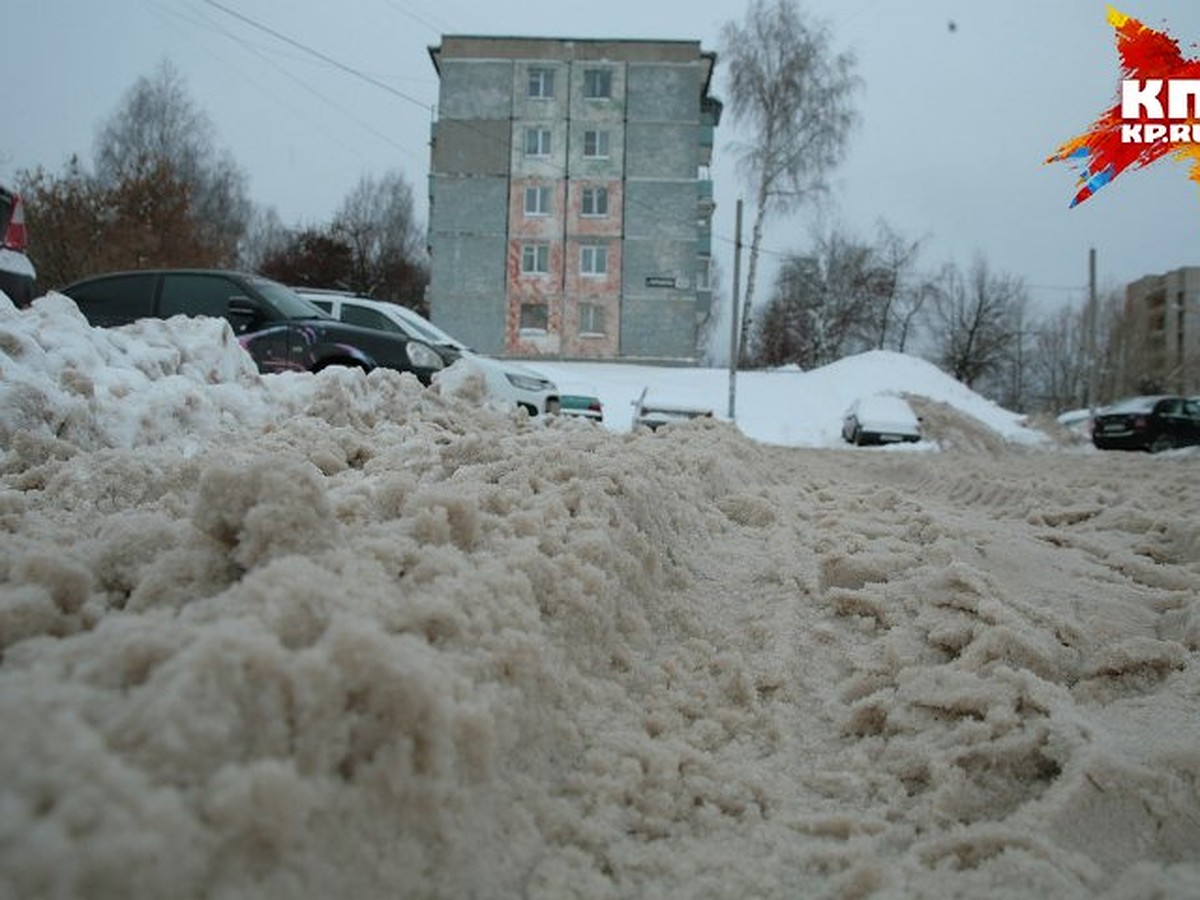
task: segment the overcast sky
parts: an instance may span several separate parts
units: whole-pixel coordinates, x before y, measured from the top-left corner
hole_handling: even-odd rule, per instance
[[[139,76],[152,75],[164,58],[176,65],[195,103],[211,117],[218,141],[248,174],[251,199],[276,209],[286,224],[324,224],[361,176],[400,168],[414,185],[420,219],[425,220],[429,133],[438,84],[427,50],[446,34],[689,39],[719,53],[721,25],[744,15],[745,4],[712,0],[556,0],[552,3],[459,0],[193,0],[38,0],[7,4],[2,13],[6,86],[0,109],[0,180],[40,165],[56,173],[73,153],[91,163],[95,134]],[[977,252],[996,270],[1024,277],[1040,307],[1081,302],[1086,292],[1088,247],[1096,248],[1101,289],[1152,273],[1200,263],[1200,191],[1173,158],[1121,177],[1082,206],[1069,210],[1076,173],[1043,160],[1116,100],[1119,73],[1113,35],[1102,0],[842,0],[803,0],[802,9],[830,23],[836,47],[854,51],[864,86],[856,101],[862,117],[849,157],[836,173],[831,218],[866,237],[880,218],[911,237],[926,239],[923,265],[968,264]],[[715,249],[727,288],[732,269],[735,200],[752,193],[740,183],[727,146],[734,136],[728,123],[717,135]],[[1200,54],[1200,3],[1191,0],[1139,0],[1115,5],[1152,26],[1168,28],[1189,56]],[[773,255],[805,248],[814,214],[769,223],[764,245]],[[713,93],[722,96],[725,75],[719,58]]]

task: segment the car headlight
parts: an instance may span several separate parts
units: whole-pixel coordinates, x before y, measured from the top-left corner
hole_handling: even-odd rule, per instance
[[[433,370],[439,370],[443,368],[444,364],[440,356],[432,349],[424,344],[410,341],[406,343],[406,351],[410,364],[417,368]]]
[[[518,389],[533,392],[539,392],[549,390],[553,390],[553,383],[548,380],[541,378],[506,372],[505,376],[510,383]]]

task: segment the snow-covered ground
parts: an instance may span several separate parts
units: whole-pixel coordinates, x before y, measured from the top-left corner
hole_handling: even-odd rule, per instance
[[[729,391],[726,373],[613,366],[544,366],[564,383],[589,383],[607,404],[608,427],[494,407],[470,377],[429,388],[391,370],[260,377],[223,323],[179,319],[92,330],[65,297],[48,296],[20,313],[0,297],[0,898],[519,897],[907,897],[1188,898],[1200,896],[1200,490],[1193,454],[1107,454],[1049,439],[915,359],[875,353],[817,371],[740,374],[737,426],[722,420]],[[908,393],[921,408],[932,438],[909,452],[847,448],[836,438],[842,412],[854,395],[883,388]],[[629,403],[646,387],[649,400],[713,408],[719,417],[652,431],[628,429]]]

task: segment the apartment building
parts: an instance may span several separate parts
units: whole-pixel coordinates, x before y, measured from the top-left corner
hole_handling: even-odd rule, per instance
[[[432,320],[481,352],[499,355],[577,359],[695,359],[699,329],[710,312],[712,185],[707,172],[722,105],[709,92],[716,57],[693,41],[615,40],[445,36],[429,53],[439,78],[439,104],[431,142],[429,241],[431,257],[430,309]]]
[[[1183,393],[1189,395],[1200,394],[1200,267],[1185,267],[1158,275],[1149,275],[1127,285],[1125,295],[1125,329],[1121,393],[1137,393],[1149,390]]]

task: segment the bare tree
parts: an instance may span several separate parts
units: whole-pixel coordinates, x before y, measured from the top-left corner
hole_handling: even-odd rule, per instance
[[[722,57],[727,60],[729,109],[733,122],[746,128],[746,140],[734,146],[742,168],[756,195],[742,319],[740,357],[745,355],[765,219],[771,214],[791,212],[827,193],[829,171],[842,160],[856,115],[850,99],[858,84],[851,52],[833,53],[827,25],[803,15],[794,0],[751,0],[743,25],[727,22],[722,31]]]
[[[62,287],[98,268],[107,230],[105,203],[98,188],[77,157],[72,157],[61,175],[55,176],[41,168],[18,173],[17,185],[25,200],[30,254],[36,261],[41,284],[51,287]]]
[[[287,252],[297,235],[297,230],[284,225],[275,207],[254,208],[239,246],[239,267],[252,272],[261,271],[264,261],[271,257]]]
[[[353,263],[350,288],[382,299],[396,301],[417,309],[424,308],[424,287],[429,282],[423,244],[424,235],[415,218],[413,189],[400,171],[392,171],[379,178],[364,175],[335,216],[332,227],[333,235],[351,248]]]
[[[880,276],[875,264],[875,248],[836,229],[817,238],[812,254],[787,258],[778,275],[774,293],[756,329],[756,362],[767,365],[795,363],[807,368],[827,364],[846,354],[869,349],[870,341],[863,336],[872,330],[869,325],[880,290]]]
[[[891,349],[904,352],[926,302],[931,293],[928,281],[916,268],[922,241],[906,238],[884,221],[878,223],[870,279],[871,309],[867,322],[869,344],[876,349]]]
[[[1021,326],[1020,321],[1026,302],[1026,290],[1020,279],[1006,275],[993,274],[982,257],[977,257],[965,275],[954,265],[947,266],[936,284],[933,300],[934,340],[939,363],[955,378],[969,386],[1000,368]]]
[[[353,255],[349,246],[326,231],[315,229],[306,229],[294,235],[285,247],[268,255],[258,269],[264,275],[290,285],[320,288],[347,284],[352,279]]]
[[[1036,330],[1030,367],[1031,389],[1041,407],[1053,411],[1064,411],[1081,405],[1085,402],[1091,360],[1087,357],[1086,324],[1086,311],[1065,306],[1043,320]]]
[[[73,159],[59,177],[39,169],[19,175],[19,183],[26,198],[32,245],[44,283],[60,287],[94,271],[155,266],[218,266],[228,262],[223,246],[210,243],[192,215],[190,189],[165,160],[131,173],[109,185],[102,185]]]
[[[190,99],[181,74],[168,62],[163,62],[153,77],[141,77],[126,94],[122,104],[100,128],[95,146],[95,176],[103,188],[159,177],[168,170],[186,189],[188,214],[201,241],[220,260],[231,265],[237,261],[238,246],[252,212],[246,190],[246,177],[228,154],[216,150],[212,122]]]

